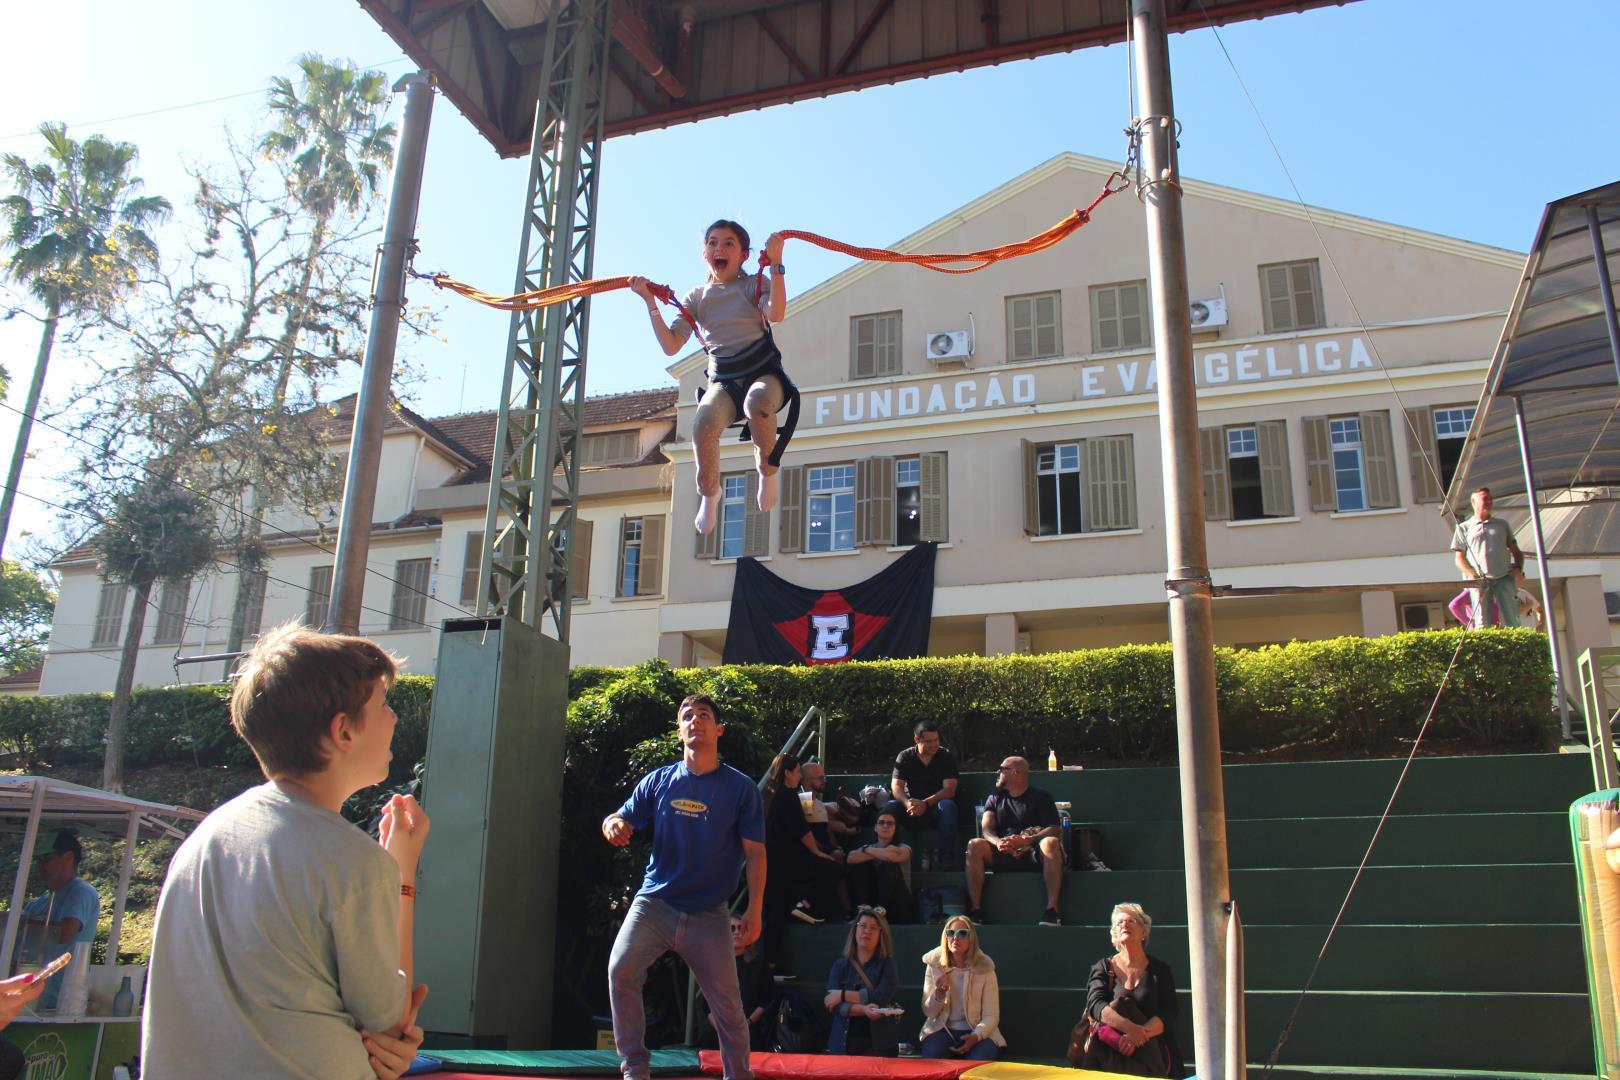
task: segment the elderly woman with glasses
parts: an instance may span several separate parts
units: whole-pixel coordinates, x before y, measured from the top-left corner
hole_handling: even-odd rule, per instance
[[[874,826],[876,841],[852,850],[847,857],[849,877],[857,903],[881,907],[887,912],[892,923],[911,923],[917,921],[916,905],[910,887],[911,846],[897,840],[898,822],[894,812],[886,810],[879,813]]]
[[[1139,903],[1116,904],[1111,917],[1111,939],[1116,952],[1100,961],[1090,970],[1086,1011],[1094,1030],[1077,1064],[1086,1069],[1134,1075],[1181,1077],[1185,1071],[1173,1028],[1180,1008],[1171,967],[1145,951],[1153,922]]]
[[[1006,1043],[999,1029],[999,987],[994,962],[979,949],[975,928],[966,916],[956,915],[945,921],[940,946],[924,955],[925,972],[923,991],[924,1024],[920,1032],[921,1054],[924,1058],[962,1058],[974,1060],[994,1060]]]
[[[849,938],[844,943],[844,954],[835,960],[827,976],[826,1010],[833,1014],[832,1030],[827,1037],[827,1053],[874,1057],[894,1057],[900,1050],[900,1010],[894,1007],[894,993],[900,984],[900,970],[894,964],[894,942],[882,909],[863,905],[855,909],[855,921],[849,925]]]

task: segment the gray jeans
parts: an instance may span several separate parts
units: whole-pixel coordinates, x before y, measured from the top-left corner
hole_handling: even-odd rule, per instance
[[[724,904],[696,914],[685,913],[658,899],[637,895],[619,931],[611,955],[608,971],[615,1043],[626,1080],[647,1080],[651,1058],[645,1043],[645,1011],[643,989],[649,967],[666,952],[674,951],[689,967],[709,1005],[718,1036],[725,1080],[751,1080],[749,1028],[742,1007],[730,931],[729,913]]]
[[[1495,600],[1500,625],[1506,627],[1520,627],[1520,607],[1516,577],[1510,573],[1499,578],[1485,579],[1482,587],[1471,587],[1473,606],[1473,629],[1479,629],[1492,625],[1491,601]]]

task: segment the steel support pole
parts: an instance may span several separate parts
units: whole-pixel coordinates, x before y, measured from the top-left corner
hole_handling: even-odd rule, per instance
[[[1595,206],[1587,206],[1586,211],[1589,233],[1592,243],[1600,294],[1611,351],[1611,355],[1616,369],[1617,380],[1620,380],[1620,321],[1617,317],[1613,286],[1611,278],[1599,215]]]
[[[1193,1015],[1198,1075],[1207,1079],[1224,1077],[1226,907],[1230,894],[1212,631],[1212,592],[1207,558],[1182,204],[1164,0],[1131,0],[1138,95],[1143,107],[1141,156],[1148,181],[1146,216],[1161,438],[1168,572],[1169,621],[1173,647]]]
[[[1533,538],[1542,593],[1546,632],[1549,644],[1556,697],[1559,709],[1561,736],[1566,742],[1573,736],[1566,692],[1566,686],[1557,637],[1557,624],[1538,498],[1527,426],[1521,396],[1514,395],[1514,419],[1521,450],[1521,458],[1528,497]],[[1482,589],[1480,601],[1486,603]]]
[[[362,381],[356,403],[337,540],[331,594],[325,629],[329,632],[356,633],[359,628],[383,434],[390,401],[395,350],[404,303],[406,270],[412,249],[434,95],[433,78],[424,71],[402,77],[393,88],[406,93],[406,104],[379,258],[371,317],[362,366]]]

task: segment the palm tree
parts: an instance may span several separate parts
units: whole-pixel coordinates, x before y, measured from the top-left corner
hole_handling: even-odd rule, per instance
[[[327,240],[331,222],[340,212],[355,215],[380,189],[386,169],[392,164],[396,129],[392,123],[379,123],[388,101],[388,85],[381,71],[360,72],[351,62],[332,63],[310,52],[296,61],[302,77],[297,86],[289,77],[273,77],[268,101],[275,127],[262,138],[261,148],[286,167],[288,190],[313,220],[300,285],[290,301],[285,333],[278,344],[275,401],[285,401],[319,253]]]
[[[64,124],[44,124],[39,130],[47,145],[44,159],[31,163],[15,153],[0,156],[0,168],[14,192],[0,200],[0,253],[11,252],[3,267],[4,275],[32,293],[46,307],[41,340],[0,507],[0,553],[4,543],[35,416],[60,319],[108,309],[135,287],[139,268],[156,264],[157,248],[148,231],[167,217],[171,204],[162,197],[140,195],[142,182],[130,173],[138,153],[134,145],[92,136],[81,143],[69,137]]]

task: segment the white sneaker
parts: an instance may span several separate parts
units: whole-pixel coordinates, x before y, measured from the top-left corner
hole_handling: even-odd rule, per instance
[[[780,470],[767,474],[760,472],[759,479],[757,502],[758,508],[763,512],[769,512],[777,505],[778,499]]]
[[[719,495],[700,495],[700,504],[694,523],[697,532],[705,535],[712,532],[719,520],[720,500]]]

